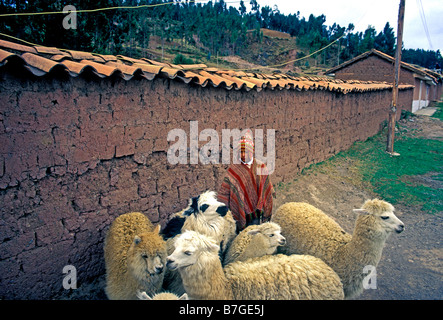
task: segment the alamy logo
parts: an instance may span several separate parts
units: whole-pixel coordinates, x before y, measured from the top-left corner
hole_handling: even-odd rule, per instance
[[[72,289],[77,289],[77,272],[76,268],[72,265],[66,265],[63,269],[63,273],[66,274],[67,274],[63,279],[62,285],[63,283],[63,288],[67,290]]]
[[[368,275],[364,277],[363,282],[363,288],[367,290],[368,289],[377,289],[377,280],[376,267],[372,265],[366,265],[363,269],[363,273]]]
[[[68,30],[69,29],[77,29],[77,16],[76,7],[72,5],[68,5],[63,8],[63,13],[68,13],[64,18],[62,23],[64,28],[64,29]]]
[[[204,129],[199,134],[198,121],[190,121],[189,140],[189,148],[188,145],[188,137],[186,133],[183,129],[174,129],[168,132],[167,139],[168,142],[176,142],[167,150],[167,159],[170,164],[204,164],[219,164],[221,155],[221,163],[226,164],[231,164],[231,149],[233,150],[232,163],[236,164],[240,164],[239,151],[239,144],[241,137],[253,130],[247,129],[242,130],[236,129],[222,129],[221,146],[219,134],[215,129]],[[267,138],[266,149],[266,158],[264,155],[264,133],[262,129],[255,129],[254,140],[254,157],[265,164],[267,168],[266,174],[272,174],[275,168],[275,129],[267,129],[266,134]],[[199,149],[199,142],[207,142]],[[188,150],[189,152],[189,163],[188,160]],[[231,146],[231,138],[232,140],[232,149]]]

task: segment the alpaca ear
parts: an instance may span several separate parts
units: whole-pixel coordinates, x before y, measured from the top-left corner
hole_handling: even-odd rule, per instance
[[[134,238],[134,242],[136,246],[137,245],[141,242],[141,238],[140,237],[136,235]]]
[[[368,215],[371,213],[367,211],[368,210],[362,209],[353,209],[353,212],[359,214],[364,215]]]
[[[189,299],[187,293],[185,293],[181,296],[180,296],[178,300],[188,300]]]
[[[188,208],[183,213],[183,215],[188,216],[189,216],[194,213],[197,213],[198,211],[198,201],[200,196],[196,196],[198,197],[194,197],[189,200]]]
[[[160,224],[156,226],[153,232],[157,234],[159,234],[161,229],[161,225]]]
[[[213,250],[216,251],[220,250],[220,246],[215,244],[213,244],[212,247]]]
[[[255,235],[259,233],[259,230],[257,229],[252,229],[254,230],[251,230],[247,233],[250,235]]]
[[[207,247],[209,251],[213,251],[217,252],[220,248],[220,246],[216,244],[212,243],[207,243]]]
[[[142,291],[144,292],[140,291],[137,291],[136,296],[137,294],[137,297],[141,300],[153,300],[150,296],[145,293],[147,292]]]

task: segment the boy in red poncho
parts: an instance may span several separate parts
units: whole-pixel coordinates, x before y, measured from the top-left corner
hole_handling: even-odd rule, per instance
[[[230,209],[237,224],[237,233],[249,225],[262,223],[270,220],[272,214],[273,198],[275,195],[274,189],[270,179],[266,165],[253,157],[254,151],[254,144],[252,138],[252,134],[248,133],[240,139],[240,151],[237,156],[239,156],[240,164],[231,164],[228,169],[218,193],[218,200],[226,204]]]

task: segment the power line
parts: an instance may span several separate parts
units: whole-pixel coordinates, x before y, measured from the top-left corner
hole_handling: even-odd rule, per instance
[[[306,59],[326,49],[335,43],[346,35],[346,33],[336,39],[327,45],[306,56],[296,59],[285,62],[280,64],[267,66],[261,66],[258,68],[274,68],[279,67],[292,63]],[[252,70],[257,69],[257,67],[255,68],[233,69],[230,69],[236,71]]]
[[[324,47],[323,47],[308,55],[301,58],[296,59],[285,62],[280,64],[268,66],[260,66],[260,68],[274,68],[286,65],[287,64],[292,63],[306,59],[326,49],[345,36],[347,34],[343,34],[342,36],[335,40],[330,43]],[[43,46],[33,43],[29,42],[13,36],[2,33],[0,33],[0,36],[2,36],[10,38],[27,44],[33,46]],[[242,69],[230,69],[236,71],[251,70],[258,69],[256,68],[246,68]]]
[[[144,5],[132,6],[123,6],[107,7],[94,9],[74,10],[70,12],[79,13],[91,13],[111,10],[128,9],[134,9],[149,8],[167,5],[187,3],[192,3],[197,4],[202,3],[207,1],[205,0],[190,0],[185,2],[185,0],[174,1],[166,2],[155,4]],[[0,17],[21,16],[49,15],[58,14],[66,14],[66,11],[54,11],[52,12],[43,12],[21,13],[16,13],[0,14]],[[240,0],[234,1],[226,1],[225,4],[240,3]]]
[[[46,47],[41,45],[40,45],[26,41],[16,37],[2,33],[0,33],[0,36],[2,36],[16,40],[22,42],[31,46],[37,46]]]
[[[80,13],[91,13],[111,10],[126,9],[134,9],[149,8],[167,5],[185,3],[184,1],[169,1],[171,2],[166,2],[155,4],[144,5],[134,6],[123,6],[107,7],[94,9],[74,10],[71,12]],[[51,12],[42,12],[22,13],[18,13],[0,14],[0,17],[19,16],[26,16],[45,15],[62,14],[66,14],[66,11],[55,11]],[[203,1],[191,0],[186,3],[200,3]]]
[[[433,50],[433,48],[429,32],[425,15],[423,7],[422,2],[421,0],[417,0],[417,4],[419,8],[420,15],[424,29],[426,35],[430,46],[430,49]]]
[[[74,10],[71,12],[80,13],[93,13],[103,11],[125,9],[134,9],[149,8],[167,5],[185,3],[183,0],[181,1],[174,1],[166,2],[155,4],[135,6],[122,6],[108,7],[93,9],[78,10]],[[303,57],[278,64],[269,66],[259,66],[262,68],[274,68],[283,66],[292,63],[306,59],[326,49],[342,38],[347,34],[345,33],[337,39],[333,41],[327,45],[315,51],[308,55]],[[23,13],[18,13],[0,14],[0,17],[19,16],[30,16],[43,15],[62,14],[66,14],[66,11],[56,11],[52,12],[45,12]],[[0,35],[6,37],[11,38],[15,40],[20,41],[29,45],[38,46],[35,44],[0,32]],[[207,2],[207,0],[190,0],[186,2],[187,3],[193,3],[197,4],[200,3]],[[234,0],[232,1],[225,1],[225,4],[240,3],[240,0]],[[243,69],[231,69],[234,70],[252,70],[257,68],[245,68]],[[366,11],[359,20],[359,23],[364,16],[368,13]]]

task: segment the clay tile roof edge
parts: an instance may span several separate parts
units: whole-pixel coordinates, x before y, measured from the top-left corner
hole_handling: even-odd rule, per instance
[[[223,70],[202,64],[186,65],[177,65],[159,62],[143,58],[138,59],[122,56],[102,55],[94,53],[43,47],[29,47],[0,40],[0,68],[12,59],[17,59],[35,75],[41,76],[50,72],[55,68],[61,68],[74,77],[88,70],[99,77],[103,78],[116,75],[126,80],[130,80],[134,77],[140,77],[151,80],[157,76],[180,80],[186,84],[193,83],[205,87],[210,84],[214,87],[248,91],[253,89],[260,91],[266,88],[273,90],[326,90],[344,93],[351,92],[360,92],[392,89],[392,85],[384,82],[349,80],[345,81],[316,76],[309,76],[297,77],[278,73],[274,74],[254,73],[231,70]],[[415,87],[406,85],[400,88],[406,90]]]
[[[34,53],[38,53],[37,52],[33,47],[22,45],[15,43],[3,40],[0,39],[0,48],[9,49],[17,51]]]

